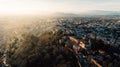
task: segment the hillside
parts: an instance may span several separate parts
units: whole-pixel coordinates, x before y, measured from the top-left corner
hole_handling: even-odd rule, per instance
[[[1,66],[22,67],[40,67],[38,66],[47,67],[103,67],[101,66],[107,67],[112,66],[119,67],[120,65],[120,54],[119,49],[120,51],[119,40],[120,37],[119,32],[120,34],[119,29],[120,23],[118,18],[114,18],[106,17],[107,18],[101,17],[96,17],[98,18],[90,17],[71,17],[47,18],[38,18],[34,17],[33,19],[30,18],[19,20],[20,24],[19,25],[10,23],[10,25],[4,26],[4,32],[7,34],[4,34],[5,38],[4,43],[3,43],[5,48],[0,52],[0,64]],[[18,23],[18,20],[11,20],[15,22],[17,21]],[[11,26],[13,25],[18,25],[16,26]]]

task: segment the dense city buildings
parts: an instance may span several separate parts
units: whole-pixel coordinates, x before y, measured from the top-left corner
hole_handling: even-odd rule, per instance
[[[8,26],[3,26],[6,31],[3,32],[7,34],[4,34],[3,38],[4,42],[1,44],[5,45],[5,47],[1,49],[0,56],[0,66],[3,67],[40,67],[38,66],[47,67],[119,67],[120,65],[120,17],[118,16],[97,16],[95,17],[90,16],[86,17],[46,17],[42,18],[37,17],[33,17],[25,19],[22,21],[27,23],[23,23],[19,24],[19,27],[15,26],[11,28]]]

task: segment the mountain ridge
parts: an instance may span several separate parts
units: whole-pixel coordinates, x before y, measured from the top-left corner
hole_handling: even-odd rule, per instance
[[[120,15],[120,12],[118,11],[111,11],[99,10],[91,10],[93,11],[89,11],[81,13],[75,14],[77,13],[70,13],[58,12],[52,14],[55,16],[65,16],[70,17],[70,16],[74,17],[75,15],[75,17],[84,16],[90,16],[103,15]]]

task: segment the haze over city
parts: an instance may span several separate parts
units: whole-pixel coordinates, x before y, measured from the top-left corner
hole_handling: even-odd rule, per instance
[[[0,67],[120,67],[120,0],[0,0]]]

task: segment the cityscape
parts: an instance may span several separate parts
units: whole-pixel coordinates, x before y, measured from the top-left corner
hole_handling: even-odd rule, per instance
[[[34,0],[36,1],[30,0],[31,1],[25,0],[17,0],[19,1],[11,0],[12,1],[4,0],[0,0],[0,67],[120,67],[120,8],[117,6],[120,6],[120,1],[118,0],[112,0],[108,1],[108,0],[101,1],[95,0],[91,1],[87,0],[80,0],[82,1],[76,0],[65,0],[67,1],[61,0],[53,0],[55,1],[49,0]],[[93,5],[88,5],[91,4]]]

